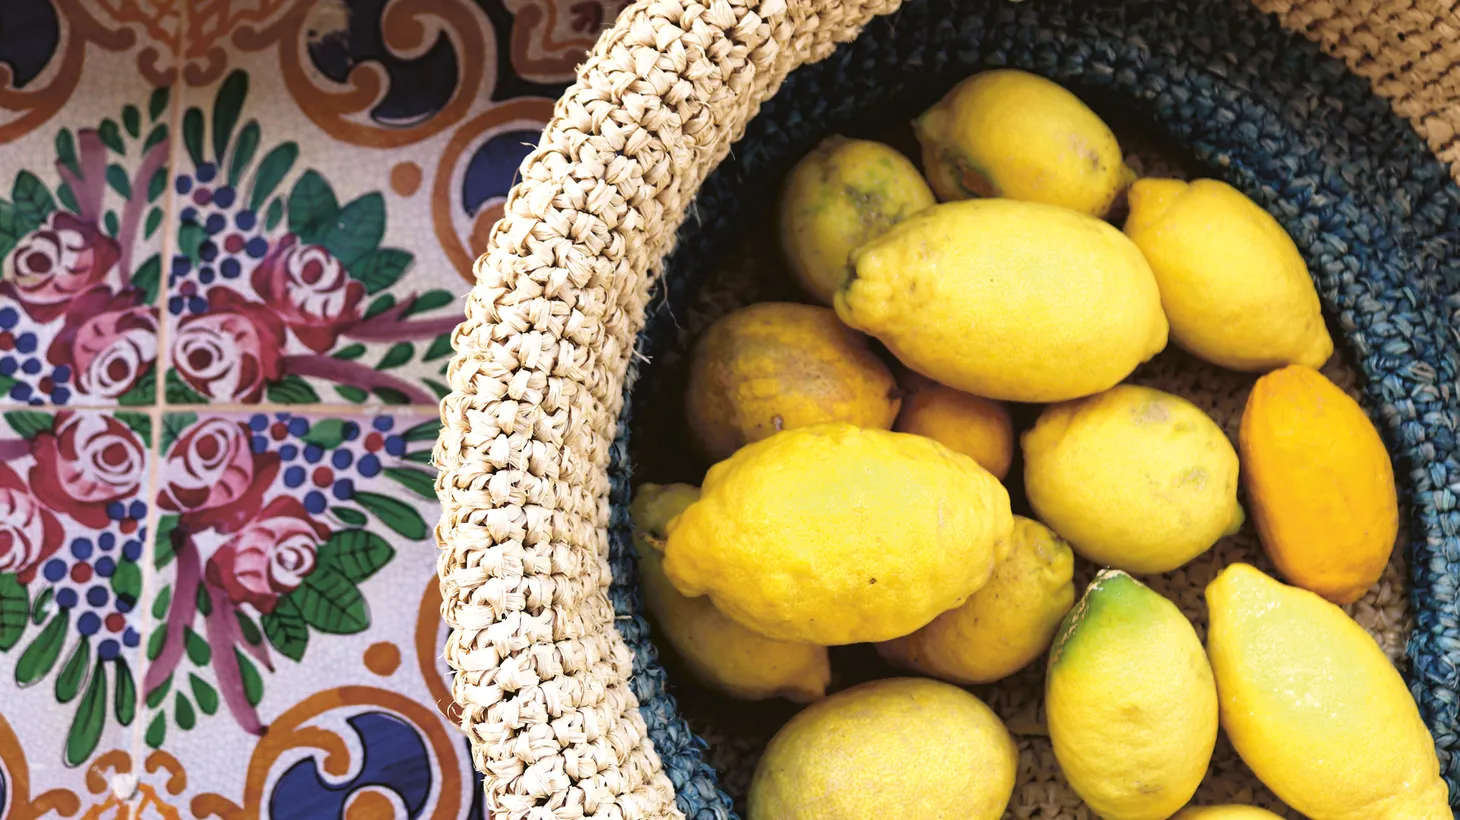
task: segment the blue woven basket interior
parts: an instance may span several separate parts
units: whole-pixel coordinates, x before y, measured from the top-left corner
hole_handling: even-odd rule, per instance
[[[1460,629],[1455,606],[1460,567],[1460,531],[1456,377],[1460,350],[1452,317],[1460,305],[1460,189],[1409,126],[1342,65],[1240,0],[1093,2],[1074,0],[910,0],[897,14],[874,21],[861,36],[822,62],[796,70],[701,189],[666,269],[637,347],[650,361],[674,336],[674,312],[686,310],[695,290],[733,249],[746,222],[765,209],[789,167],[821,138],[879,110],[905,109],[909,100],[932,101],[955,81],[980,69],[1013,65],[1115,100],[1148,120],[1202,163],[1204,174],[1227,180],[1275,214],[1302,250],[1352,362],[1365,377],[1365,400],[1393,455],[1411,539],[1411,591],[1417,624],[1409,645],[1411,689],[1435,738],[1453,803],[1460,794]],[[693,820],[736,816],[668,691],[639,599],[627,511],[631,476],[628,441],[636,375],[653,379],[652,363],[631,376],[612,458],[611,592],[619,628],[635,656],[633,685],[655,745],[678,792],[679,807]]]

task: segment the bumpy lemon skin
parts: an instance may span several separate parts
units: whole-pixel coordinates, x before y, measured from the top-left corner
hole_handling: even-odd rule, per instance
[[[759,635],[721,614],[707,598],[689,598],[677,592],[664,573],[662,551],[667,523],[700,497],[698,488],[693,486],[644,484],[636,492],[631,509],[639,566],[639,585],[646,607],[659,626],[661,634],[703,684],[736,698],[755,701],[779,696],[796,702],[808,702],[823,696],[830,681],[830,666],[827,650],[819,645],[778,641]]]
[[[1311,592],[1280,583],[1248,564],[1236,563],[1223,570],[1205,589],[1209,613],[1208,649],[1220,699],[1222,728],[1245,763],[1284,802],[1313,820],[1452,820],[1447,787],[1441,778],[1435,744],[1401,675],[1370,635],[1338,607]]]
[[[747,446],[709,470],[700,499],[669,524],[665,571],[683,595],[709,595],[720,611],[756,632],[778,639],[832,645],[886,640],[913,632],[943,612],[958,606],[987,582],[996,563],[1007,553],[1012,521],[1007,492],[999,482],[973,460],[922,437],[835,423],[789,430]]]
[[[1318,295],[1305,263],[1294,242],[1273,217],[1230,185],[1214,180],[1141,179],[1129,191],[1130,215],[1123,229],[1144,254],[1159,283],[1163,308],[1170,322],[1173,341],[1209,362],[1234,370],[1260,372],[1290,364],[1321,367],[1333,353],[1333,341],[1325,325]]]
[[[848,325],[880,339],[905,366],[951,388],[993,399],[1028,402],[1062,401],[1096,393],[1113,386],[1166,346],[1167,325],[1155,279],[1139,250],[1122,233],[1100,220],[1056,206],[989,198],[938,205],[914,215],[852,253],[852,273],[835,296],[836,313]]]
[[[807,305],[769,302],[751,305],[726,315],[709,327],[695,346],[685,397],[686,416],[697,446],[712,461],[722,460],[747,443],[761,440],[779,431],[828,422],[845,422],[859,426],[890,429],[901,406],[901,393],[889,369],[871,349],[867,337],[844,326],[830,309]]]
[[[1245,406],[1239,437],[1244,479],[1252,515],[1264,548],[1286,580],[1342,605],[1356,601],[1381,578],[1396,543],[1398,530],[1398,503],[1391,460],[1378,432],[1357,402],[1317,371],[1296,364],[1270,373],[1257,380]]]
[[[1212,419],[1185,399],[1146,387],[1122,385],[1098,395],[1047,407],[1023,439],[1025,490],[1037,517],[1070,542],[1078,554],[1095,563],[1141,574],[1165,573],[1185,564],[1240,527],[1245,517],[1237,499],[1239,461],[1234,447]]]
[[[898,151],[882,143],[831,136],[800,161],[788,175],[779,204],[780,241],[787,263],[805,292],[828,306],[845,273],[850,252],[913,213],[935,204],[933,193],[912,163]]]
[[[1001,481],[1006,477],[1012,461],[1014,442],[1013,426],[1008,410],[1002,403],[976,396],[934,383],[927,383],[904,396],[893,430],[932,438],[948,447],[971,457]]]
[[[1132,176],[1124,164],[1122,152],[1111,129],[1072,93],[1048,79],[1017,70],[1005,69],[980,73],[960,83],[914,123],[931,185],[941,200],[948,201],[977,197],[1003,197],[1060,206],[1097,217],[1104,215]]]
[[[1062,620],[1074,603],[1073,554],[1068,544],[1039,522],[1015,515],[1008,556],[996,566],[990,581],[959,607],[944,613],[913,634],[876,645],[879,653],[891,663],[958,684],[984,684],[1000,680],[1027,666],[1048,648]]]
[[[1190,806],[1174,815],[1170,820],[1281,820],[1280,816],[1259,807],[1243,805],[1213,805],[1209,806]]]
[[[1165,820],[1189,801],[1207,771],[1215,745],[1218,723],[1217,694],[1212,673],[1194,628],[1174,604],[1121,571],[1103,570],[1066,618],[1051,650],[1046,685],[1047,722],[1056,759],[1071,786],[1099,816],[1108,820]]]
[[[800,712],[775,735],[760,759],[748,794],[749,820],[888,820],[895,817],[923,820],[999,820],[1013,792],[1018,765],[1018,748],[998,717],[979,699],[960,688],[930,680],[901,678],[873,681],[825,698]]]

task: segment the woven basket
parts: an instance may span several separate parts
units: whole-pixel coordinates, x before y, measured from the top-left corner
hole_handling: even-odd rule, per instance
[[[675,345],[675,326],[710,273],[735,254],[738,231],[764,209],[785,170],[819,138],[873,112],[932,98],[957,78],[991,66],[1016,65],[1138,110],[1213,175],[1229,180],[1277,216],[1301,248],[1395,462],[1407,522],[1413,631],[1407,649],[1412,690],[1435,737],[1453,800],[1460,790],[1460,620],[1454,606],[1460,577],[1460,479],[1457,314],[1460,304],[1460,194],[1445,163],[1460,161],[1460,16],[1442,0],[1264,2],[1276,19],[1239,0],[1029,0],[638,0],[601,39],[526,162],[483,257],[456,344],[438,449],[443,616],[453,630],[445,652],[456,673],[453,691],[494,819],[733,817],[732,805],[667,691],[636,593],[627,517],[630,471],[627,435],[637,368]]]

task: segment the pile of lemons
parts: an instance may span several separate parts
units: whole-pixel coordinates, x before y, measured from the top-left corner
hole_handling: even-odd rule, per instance
[[[1336,605],[1357,600],[1381,577],[1397,538],[1397,504],[1391,461],[1365,411],[1317,370],[1334,352],[1316,291],[1294,242],[1271,216],[1232,187],[1214,180],[1133,179],[1111,129],[1069,91],[1031,74],[1004,70],[968,78],[916,121],[926,179],[904,155],[879,143],[831,137],[791,171],[780,206],[781,246],[812,304],[758,303],[729,314],[706,331],[694,350],[684,410],[698,445],[715,462],[700,487],[642,485],[632,506],[644,598],[668,642],[704,682],[738,698],[813,701],[777,734],[761,758],[749,796],[750,820],[999,819],[1017,782],[1018,748],[997,715],[960,685],[991,683],[1047,656],[1044,710],[1055,755],[1070,784],[1096,815],[1114,820],[1273,817],[1261,808],[1187,806],[1209,766],[1220,725],[1249,768],[1284,801],[1314,820],[1426,820],[1452,817],[1433,742],[1399,674],[1372,638]],[[1222,367],[1260,374],[1247,403],[1236,448],[1212,419],[1184,398],[1121,382],[1169,340]],[[1177,606],[1132,576],[1175,571],[1241,526],[1248,514],[1287,585],[1244,563],[1228,565],[1206,589],[1210,626],[1205,646]],[[866,642],[915,677],[876,681],[829,696],[828,646]],[[1004,401],[1045,405],[1022,439],[1023,487],[1035,518],[1013,516],[1004,484],[1016,443]],[[1076,601],[1074,555],[1104,567]],[[1122,232],[1104,219],[1120,196],[1129,206]]]

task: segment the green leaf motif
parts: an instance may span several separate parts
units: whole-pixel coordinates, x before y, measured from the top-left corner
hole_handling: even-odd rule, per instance
[[[293,374],[288,374],[281,381],[269,383],[266,388],[267,399],[271,402],[283,404],[312,404],[320,402],[320,398],[315,390],[300,376]]]
[[[150,416],[142,413],[127,411],[115,412],[115,417],[138,435],[144,443],[150,446],[151,442],[152,421]]]
[[[65,751],[65,761],[68,766],[79,766],[88,759],[95,750],[106,721],[107,701],[106,697],[107,677],[104,665],[98,664],[78,708],[67,736]]]
[[[157,170],[150,179],[148,186],[147,197],[149,202],[155,202],[165,189],[168,178],[168,173],[166,167]]]
[[[128,391],[119,396],[117,400],[121,406],[149,406],[155,404],[156,386],[156,375],[155,368],[149,368]]]
[[[106,179],[109,185],[124,199],[131,199],[131,185],[130,180],[126,172],[120,165],[113,163],[106,168]]]
[[[120,128],[114,120],[107,118],[99,126],[97,132],[100,139],[105,146],[117,154],[125,155],[125,147],[123,143]]]
[[[423,498],[433,501],[437,500],[435,489],[435,476],[427,472],[410,468],[388,467],[383,470],[385,475]]]
[[[203,145],[204,118],[201,110],[196,107],[191,107],[184,113],[183,124],[183,133],[184,143],[195,168],[204,164]]]
[[[152,617],[157,620],[163,620],[171,601],[172,589],[171,583],[162,587],[154,597],[154,601],[151,609]]]
[[[256,646],[261,644],[263,636],[258,625],[250,615],[240,609],[235,609],[235,618],[239,625],[241,637],[250,645]]]
[[[55,686],[55,695],[58,702],[67,704],[79,693],[90,669],[91,653],[90,639],[83,635],[73,649],[71,654],[56,679]]]
[[[165,455],[171,448],[174,443],[184,432],[198,421],[198,415],[194,412],[166,413],[162,420],[161,452]]]
[[[159,656],[166,641],[166,631],[158,629],[153,631],[148,640],[147,653],[147,659],[150,661],[155,660]]]
[[[232,157],[229,163],[228,175],[229,185],[238,187],[244,173],[253,159],[260,142],[261,128],[256,120],[250,120],[239,133],[239,138],[234,147]]]
[[[198,612],[206,618],[212,613],[213,609],[212,598],[205,585],[198,585],[196,595],[196,608]]]
[[[134,605],[140,597],[142,581],[141,572],[136,561],[124,559],[117,563],[110,581],[111,587],[120,600]]]
[[[408,342],[398,342],[390,347],[376,366],[376,370],[387,370],[410,362],[415,354],[414,346]]]
[[[416,425],[406,430],[401,434],[403,439],[408,442],[421,442],[425,441],[434,443],[438,439],[441,427],[441,420],[433,418]]]
[[[362,389],[351,385],[337,385],[333,388],[338,395],[350,402],[358,404],[363,403],[369,399],[369,393]]]
[[[245,697],[250,706],[257,706],[262,699],[263,693],[263,681],[256,667],[240,650],[235,648],[234,652],[239,666],[241,680],[243,684]]]
[[[7,201],[0,200],[0,257],[8,256],[13,248],[18,244],[20,238],[27,233],[29,229],[23,226],[19,213],[13,204]]]
[[[290,596],[295,600],[306,623],[320,632],[331,634],[356,634],[368,628],[370,623],[367,605],[357,586],[339,570],[328,564],[319,564]]]
[[[163,213],[161,209],[154,206],[149,211],[144,224],[144,238],[150,239],[161,225],[163,218]]]
[[[195,222],[182,222],[178,230],[178,248],[181,253],[195,262],[199,261],[201,247],[208,237],[206,230],[200,225]]]
[[[282,199],[276,198],[270,202],[265,217],[265,227],[267,231],[273,231],[280,223],[284,215],[284,204]]]
[[[156,749],[160,748],[165,739],[167,725],[165,712],[157,712],[149,724],[144,737],[146,743],[149,748]]]
[[[31,171],[21,170],[17,176],[12,189],[12,198],[18,217],[25,226],[26,233],[41,225],[56,208],[56,203],[49,189]]]
[[[426,537],[429,532],[427,525],[415,506],[385,495],[364,491],[357,491],[353,500],[379,519],[384,524],[404,537],[413,540],[420,540]]]
[[[58,658],[66,637],[70,619],[69,610],[60,610],[23,652],[17,664],[15,674],[17,683],[22,687],[31,685],[49,673]]]
[[[194,665],[199,667],[206,666],[211,660],[211,649],[206,641],[190,627],[184,627],[184,635],[185,651],[189,659]]]
[[[395,551],[381,536],[363,529],[353,529],[334,533],[327,542],[320,547],[318,553],[320,564],[330,564],[352,582],[358,583],[367,579],[386,565],[394,557]]]
[[[147,694],[145,699],[147,707],[153,709],[158,708],[170,691],[173,680],[173,675],[169,674],[157,687]]]
[[[191,730],[196,724],[196,713],[190,700],[180,690],[174,693],[174,720],[178,727],[185,731]]]
[[[373,389],[373,394],[385,404],[390,405],[407,405],[411,403],[411,399],[409,395],[397,389],[386,386],[380,386]]]
[[[19,582],[15,572],[0,573],[0,651],[8,651],[16,645],[24,634],[30,613],[31,602],[28,588]]]
[[[298,156],[299,149],[296,143],[286,142],[269,151],[261,161],[255,175],[250,198],[250,210],[259,211],[265,200],[273,194],[281,182],[291,169]]]
[[[123,126],[129,136],[134,139],[138,137],[140,133],[141,116],[139,109],[135,105],[127,104],[122,111],[122,120]]]
[[[154,253],[144,261],[133,274],[132,283],[142,294],[144,304],[156,304],[160,284],[161,264],[160,255]]]
[[[39,626],[49,614],[49,606],[53,597],[53,588],[47,586],[36,598],[32,606],[31,621],[32,625]]]
[[[248,90],[248,78],[246,72],[238,69],[229,74],[219,88],[213,109],[212,128],[212,137],[214,153],[217,163],[221,167]]]
[[[403,460],[415,463],[434,466],[434,459],[432,451],[430,449],[410,452],[401,457]]]
[[[336,506],[330,508],[330,512],[338,519],[347,526],[362,527],[368,523],[368,518],[362,513],[358,511],[347,507]]]
[[[450,388],[443,383],[431,378],[423,378],[422,380],[436,395],[438,399],[443,399],[452,392]]]
[[[79,204],[69,184],[64,183],[56,189],[56,195],[59,202],[66,208],[75,214],[80,212]]]
[[[43,412],[26,410],[18,410],[4,413],[3,417],[12,431],[21,438],[29,440],[44,432],[48,432],[52,429],[54,420],[52,414]]]
[[[323,419],[313,423],[308,432],[301,438],[306,444],[314,444],[325,450],[330,450],[334,449],[344,442],[347,423],[339,419]]]
[[[155,145],[168,138],[169,130],[167,124],[165,123],[158,123],[149,133],[143,144],[143,152],[149,150]]]
[[[57,133],[55,139],[55,148],[58,161],[63,165],[74,175],[79,177],[81,174],[78,161],[74,136],[69,128],[62,128]]]
[[[134,718],[137,704],[137,696],[136,685],[129,666],[124,656],[120,655],[113,660],[116,676],[116,683],[113,706],[115,714],[119,723],[124,726],[129,726]]]
[[[163,114],[167,107],[170,95],[170,87],[166,86],[162,86],[155,89],[149,98],[148,111],[149,119],[155,121]]]
[[[379,248],[366,254],[348,267],[351,277],[363,284],[368,294],[375,294],[395,284],[404,275],[415,259],[409,252],[395,248]]]
[[[118,237],[119,229],[119,219],[115,210],[107,210],[103,218],[103,224],[106,234],[114,238]]]
[[[450,332],[437,336],[427,351],[423,358],[424,361],[430,361],[451,355],[454,351]]]
[[[197,702],[199,708],[207,715],[212,715],[216,713],[219,703],[219,697],[215,688],[194,673],[189,673],[189,683],[194,698]]]
[[[172,540],[172,533],[177,528],[179,521],[179,516],[175,514],[163,515],[158,521],[156,534],[154,540],[154,566],[159,569],[167,565],[175,556]]]
[[[270,644],[283,655],[297,662],[301,661],[307,646],[309,634],[306,621],[294,597],[296,592],[280,598],[273,612],[261,616],[262,626]]]
[[[364,318],[368,319],[380,314],[389,309],[395,305],[395,299],[393,295],[386,293],[380,295],[371,301],[363,315]]]
[[[175,370],[169,370],[165,380],[166,385],[165,396],[168,403],[173,405],[206,404],[208,400],[190,388],[181,378]]]
[[[449,291],[441,289],[434,289],[421,294],[415,298],[405,312],[405,317],[426,312],[451,304],[457,300],[456,295]]]
[[[289,229],[298,236],[301,242],[307,244],[320,244],[320,240],[331,228],[341,216],[340,209],[336,196],[328,182],[317,172],[311,169],[304,172],[294,185],[289,195],[287,208]]]
[[[356,262],[377,250],[385,232],[386,222],[385,202],[382,195],[376,192],[361,196],[344,206],[321,237],[319,243],[342,263],[347,270],[352,270]]]

